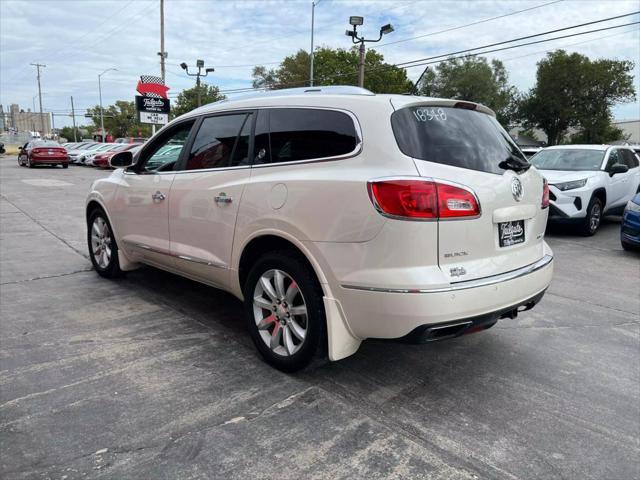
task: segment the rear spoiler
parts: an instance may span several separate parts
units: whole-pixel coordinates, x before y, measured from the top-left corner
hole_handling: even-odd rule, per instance
[[[457,100],[423,97],[403,97],[400,101],[396,98],[391,98],[390,101],[394,110],[410,107],[423,106],[434,106],[445,107],[460,108],[478,111],[495,117],[496,115],[494,111],[487,107],[481,104],[473,102]]]

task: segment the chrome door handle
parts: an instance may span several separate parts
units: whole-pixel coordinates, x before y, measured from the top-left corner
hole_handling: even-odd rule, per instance
[[[155,201],[161,201],[165,200],[166,197],[162,192],[158,191],[153,194],[152,195],[152,199]]]
[[[216,196],[215,195],[214,200],[215,202],[221,204],[228,204],[232,203],[232,197],[228,196],[223,192]]]

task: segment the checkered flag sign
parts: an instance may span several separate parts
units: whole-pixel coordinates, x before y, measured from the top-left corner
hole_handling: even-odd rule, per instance
[[[164,85],[162,78],[158,76],[148,75],[140,75],[140,81],[139,85],[142,84],[142,86],[148,83],[160,85]],[[143,94],[146,96],[156,98],[166,98],[166,96],[163,96],[157,93],[147,91]]]

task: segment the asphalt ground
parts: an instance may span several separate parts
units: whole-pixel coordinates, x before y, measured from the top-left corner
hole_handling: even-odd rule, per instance
[[[556,255],[554,281],[539,306],[513,320],[503,320],[488,331],[448,341],[421,345],[366,340],[356,355],[302,374],[286,375],[261,362],[244,327],[241,303],[230,295],[152,268],[142,268],[115,282],[98,277],[91,269],[85,244],[84,200],[92,181],[109,173],[85,167],[27,169],[18,167],[15,157],[2,157],[0,163],[0,479],[192,479],[305,478],[564,479],[640,479],[640,254],[622,251],[619,241],[619,218],[607,218],[597,236],[585,239],[563,228],[551,228],[547,238]]]

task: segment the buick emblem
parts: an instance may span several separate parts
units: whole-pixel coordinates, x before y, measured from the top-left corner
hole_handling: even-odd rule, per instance
[[[523,195],[523,187],[521,182],[519,178],[516,177],[512,179],[511,188],[512,194],[515,200],[519,202],[522,199]]]

